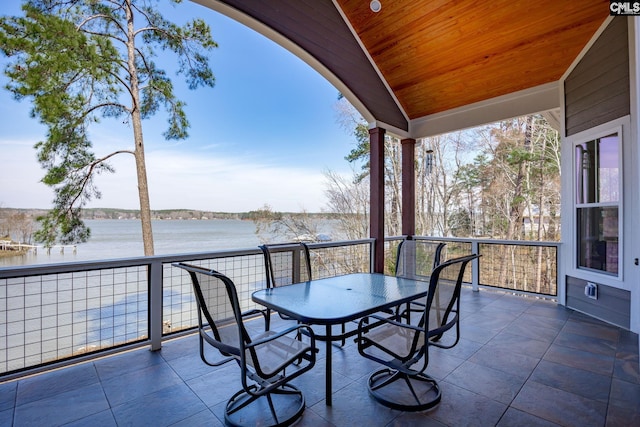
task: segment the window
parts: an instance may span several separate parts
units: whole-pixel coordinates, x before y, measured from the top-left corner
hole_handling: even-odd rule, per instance
[[[577,247],[577,259],[578,267],[604,272],[613,275],[618,275],[619,269],[618,252],[619,254],[621,182],[620,151],[620,140],[619,133],[615,133],[576,145],[575,154]]]

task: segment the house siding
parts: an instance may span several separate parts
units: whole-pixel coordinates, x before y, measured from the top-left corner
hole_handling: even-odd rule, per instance
[[[565,110],[565,121],[566,137],[610,121],[630,114],[630,81],[627,19],[623,17],[616,17],[608,26],[582,59],[578,63],[564,82]]]
[[[597,283],[597,299],[588,298],[585,294],[585,287],[589,281],[569,276],[566,279],[567,290],[566,306],[594,317],[618,326],[628,329],[630,329],[630,310],[631,294],[629,291],[612,287]]]

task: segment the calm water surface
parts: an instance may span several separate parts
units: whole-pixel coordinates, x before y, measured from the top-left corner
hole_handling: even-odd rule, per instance
[[[155,251],[156,255],[237,249],[254,248],[262,243],[256,233],[253,221],[227,220],[220,220],[159,220],[153,221]],[[140,221],[136,220],[87,220],[86,223],[91,230],[91,237],[88,242],[77,245],[76,253],[69,247],[64,248],[64,253],[60,253],[60,248],[52,248],[50,255],[42,248],[38,249],[37,254],[31,251],[26,256],[0,258],[0,266],[39,264],[93,260],[115,259],[143,255],[143,248]]]

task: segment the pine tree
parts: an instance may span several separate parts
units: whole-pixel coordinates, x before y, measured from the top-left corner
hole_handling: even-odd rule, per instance
[[[42,182],[54,188],[55,200],[49,213],[39,219],[41,227],[34,237],[46,245],[81,242],[89,239],[90,231],[81,219],[81,209],[91,199],[101,197],[93,181],[97,174],[114,171],[107,161],[118,154],[132,154],[135,158],[145,256],[154,254],[150,206],[145,159],[142,122],[164,108],[168,116],[168,128],[163,135],[167,139],[185,139],[189,125],[184,109],[185,103],[176,98],[171,80],[155,62],[156,50],[173,52],[177,57],[178,74],[183,74],[191,90],[204,86],[214,87],[215,78],[208,64],[208,53],[217,46],[211,36],[209,25],[196,18],[181,27],[165,19],[156,8],[158,0],[26,0],[22,8],[24,16],[0,17],[0,51],[11,60],[3,72],[10,78],[7,87],[17,100],[29,99],[33,105],[31,115],[47,127],[46,140],[36,143],[38,160],[47,171]],[[88,133],[90,127],[102,118],[116,118],[132,128],[132,146],[97,157]],[[170,0],[176,5],[183,0]]]

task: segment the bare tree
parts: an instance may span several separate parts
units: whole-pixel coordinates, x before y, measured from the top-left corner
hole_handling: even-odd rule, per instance
[[[249,213],[256,227],[256,234],[263,243],[270,243],[276,240],[315,242],[321,237],[319,232],[320,220],[311,216],[308,212],[304,211],[296,214],[276,212],[266,203],[261,209]]]
[[[0,223],[0,237],[6,237],[17,242],[22,243],[31,244],[35,229],[35,225],[33,217],[27,213],[18,211],[7,215]]]
[[[364,238],[369,235],[369,187],[368,178],[362,179],[358,179],[356,172],[350,179],[330,171],[325,172],[326,186],[325,193],[328,199],[328,208],[329,212],[336,214],[338,226],[336,227],[340,237],[349,240],[354,240]]]

